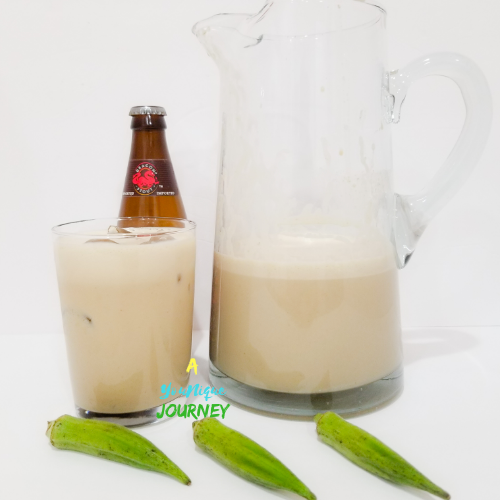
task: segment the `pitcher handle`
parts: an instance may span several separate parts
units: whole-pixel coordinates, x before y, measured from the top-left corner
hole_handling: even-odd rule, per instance
[[[430,221],[459,190],[477,163],[486,145],[491,126],[492,116],[492,99],[490,90],[484,75],[475,63],[462,55],[451,53],[435,53],[418,59],[401,70],[392,71],[389,75],[389,91],[393,102],[391,122],[399,123],[401,108],[410,85],[421,78],[433,75],[445,76],[453,80],[459,87],[465,102],[466,112],[465,122],[459,138],[451,153],[443,165],[426,187],[415,195],[403,195],[395,194],[395,212],[394,237],[400,268],[404,267],[413,253],[419,238]]]

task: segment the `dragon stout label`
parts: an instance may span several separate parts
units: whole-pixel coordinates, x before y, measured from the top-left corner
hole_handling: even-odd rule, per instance
[[[165,137],[165,111],[162,107],[152,106],[141,106],[131,108],[132,123],[131,127],[133,131],[132,143],[129,164],[124,186],[121,206],[119,216],[126,217],[147,216],[152,217],[169,217],[186,218],[185,211],[176,180]]]

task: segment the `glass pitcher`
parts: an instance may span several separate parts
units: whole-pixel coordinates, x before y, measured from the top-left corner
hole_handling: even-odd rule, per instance
[[[424,56],[400,71],[387,70],[385,36],[386,13],[380,7],[354,0],[269,0],[257,15],[221,14],[195,24],[193,31],[219,67],[221,80],[222,138],[216,229],[210,341],[210,381],[215,388],[225,388],[227,398],[242,405],[267,412],[299,416],[330,410],[349,415],[385,404],[399,395],[403,387],[402,352],[397,269],[406,265],[422,232],[435,214],[456,193],[476,163],[486,143],[491,121],[491,97],[485,78],[472,60],[448,52]],[[463,131],[449,158],[429,185],[417,195],[405,196],[393,192],[390,123],[398,123],[402,104],[411,82],[429,75],[444,75],[454,80],[461,89],[468,112]]]

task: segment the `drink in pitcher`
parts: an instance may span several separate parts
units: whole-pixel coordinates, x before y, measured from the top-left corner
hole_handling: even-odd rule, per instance
[[[373,259],[347,262],[342,264],[326,263],[310,264],[259,262],[216,255],[211,359],[220,371],[240,382],[262,389],[290,393],[309,394],[340,391],[366,385],[392,373],[401,364],[402,356],[401,352],[397,269],[390,259]]]
[[[293,245],[283,246],[264,253],[283,255],[281,260],[263,260],[233,257],[219,253],[215,253],[210,354],[212,365],[211,381],[229,388],[228,398],[233,396],[231,381],[242,392],[242,386],[248,389],[239,403],[249,404],[244,397],[252,398],[251,404],[274,401],[274,411],[279,412],[279,401],[288,398],[296,401],[296,414],[306,414],[314,409],[311,399],[334,400],[336,396],[366,390],[382,379],[398,374],[402,361],[402,353],[397,272],[392,245],[372,235],[351,244],[332,238],[317,239],[295,238]]]

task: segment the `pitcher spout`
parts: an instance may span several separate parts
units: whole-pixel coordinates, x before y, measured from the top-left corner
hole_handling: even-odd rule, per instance
[[[239,50],[257,44],[259,40],[241,33],[238,28],[243,23],[252,15],[248,14],[218,14],[195,24],[192,29],[193,34],[195,35],[205,48],[210,56],[217,61],[222,55],[225,58]]]
[[[357,25],[362,25],[377,21],[385,12],[378,7],[371,9],[363,8],[364,0],[266,0],[264,6],[255,14],[220,14],[197,23],[193,28],[193,32],[213,57],[213,51],[237,49],[255,46],[265,38],[286,37],[290,38],[317,35],[350,28]]]

